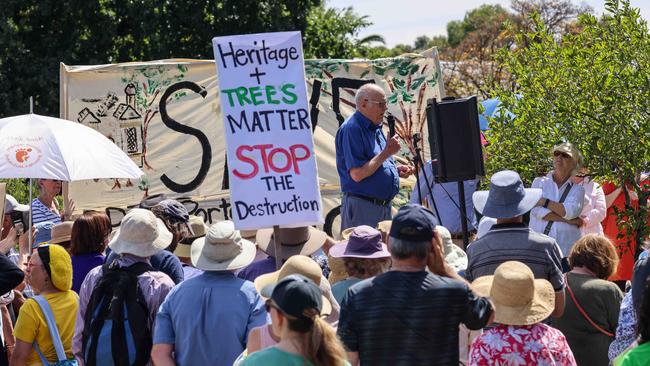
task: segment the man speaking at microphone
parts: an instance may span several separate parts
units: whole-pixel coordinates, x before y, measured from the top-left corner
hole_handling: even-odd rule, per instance
[[[407,178],[414,171],[410,166],[396,165],[392,156],[401,149],[397,135],[386,140],[382,130],[382,124],[387,107],[387,103],[384,90],[374,84],[364,84],[357,92],[355,97],[356,111],[341,125],[336,135],[336,163],[343,195],[341,213],[341,230],[362,225],[376,227],[378,222],[391,219],[391,201],[399,190],[399,177]]]

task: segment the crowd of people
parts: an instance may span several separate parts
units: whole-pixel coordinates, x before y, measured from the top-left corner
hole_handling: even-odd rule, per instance
[[[125,214],[116,228],[102,211],[86,211],[75,217],[55,204],[62,183],[45,179],[39,180],[40,195],[31,203],[34,228],[28,227],[24,218],[29,209],[7,194],[0,246],[0,318],[2,348],[0,365],[311,365],[315,366],[408,365],[650,365],[650,259],[642,252],[632,270],[620,269],[628,260],[619,253],[620,237],[611,238],[608,208],[614,206],[622,189],[604,190],[583,174],[581,154],[568,142],[553,147],[553,170],[526,188],[516,171],[493,173],[487,190],[478,190],[471,195],[471,214],[464,218],[450,207],[457,204],[457,193],[446,188],[421,190],[417,202],[405,204],[393,215],[392,206],[400,178],[414,173],[412,167],[396,164],[397,137],[386,138],[380,129],[387,103],[382,89],[368,83],[356,95],[357,112],[343,123],[336,136],[337,164],[342,190],[342,240],[337,242],[315,226],[239,231],[229,219],[207,225],[203,218],[191,215],[183,204],[163,195],[149,196]],[[468,220],[472,243],[465,249],[459,240],[460,220]],[[434,163],[429,163],[420,174],[433,174]],[[468,181],[467,186],[474,191],[480,182]]]

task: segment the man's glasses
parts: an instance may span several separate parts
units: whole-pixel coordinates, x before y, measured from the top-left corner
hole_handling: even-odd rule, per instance
[[[387,106],[387,101],[383,100],[384,101],[379,101],[367,99],[364,99],[368,102],[376,104],[381,107],[383,108]]]

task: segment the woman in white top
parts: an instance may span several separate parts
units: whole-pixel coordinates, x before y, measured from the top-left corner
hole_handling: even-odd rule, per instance
[[[595,234],[604,235],[602,224],[601,223],[605,218],[607,214],[606,200],[604,192],[601,186],[586,175],[579,174],[572,179],[575,184],[579,184],[583,187],[585,194],[583,209],[578,219],[576,220],[581,220],[580,228],[582,236],[589,234]]]
[[[574,184],[571,179],[581,166],[582,160],[580,152],[570,143],[561,143],[553,148],[553,165],[554,169],[545,176],[536,178],[532,184],[532,188],[542,188],[543,194],[536,207],[531,210],[529,227],[533,230],[555,238],[564,256],[568,254],[574,242],[581,237],[580,227],[583,221],[579,217],[583,208],[585,196],[585,189],[580,185]]]

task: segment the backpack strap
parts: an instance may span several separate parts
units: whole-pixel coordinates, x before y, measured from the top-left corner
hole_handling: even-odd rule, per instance
[[[139,276],[148,271],[154,271],[154,269],[149,263],[145,262],[137,262],[127,267],[123,267],[123,269],[136,276],[136,277]]]
[[[120,275],[114,272],[126,273],[136,281],[128,285],[135,286],[135,292],[142,298],[141,302],[146,309],[146,304],[140,292],[137,277],[146,272],[154,270],[150,264],[146,262],[137,262],[127,267],[120,267],[116,257],[114,260],[102,266],[102,277],[96,285],[88,305],[85,321],[83,340],[83,351],[87,366],[93,366],[97,364],[96,355],[100,333],[103,327],[98,326],[94,326],[95,319],[103,319],[110,318],[114,319],[111,332],[112,356],[116,365],[129,365],[127,342],[124,336],[125,332],[124,326],[123,309],[118,309],[112,305],[111,298],[103,298],[101,295],[105,292],[107,287],[113,287],[112,283],[101,281],[108,276]],[[133,289],[122,287],[111,289],[113,298],[118,297],[124,297]],[[87,340],[90,340],[90,348],[86,350]],[[149,360],[147,352],[147,358],[145,362]],[[137,359],[135,364],[139,364]]]
[[[568,183],[560,198],[559,203],[563,203],[568,195],[572,187],[572,183]],[[549,221],[546,226],[543,233],[546,235],[548,235],[554,223],[554,221]]]
[[[56,351],[58,360],[63,361],[67,360],[67,359],[57,326],[56,325],[54,316],[51,308],[49,304],[46,299],[42,296],[38,295],[33,298],[39,306],[45,318],[47,325],[49,329],[52,341]],[[35,340],[34,345],[36,350],[44,364],[48,366],[47,360],[41,352],[36,341]]]
[[[574,304],[583,317],[597,330],[601,333],[605,335],[610,337],[614,337],[614,334],[605,330],[594,322],[587,313],[578,302],[570,286],[569,285],[568,276],[565,275],[565,279],[566,287]]]

